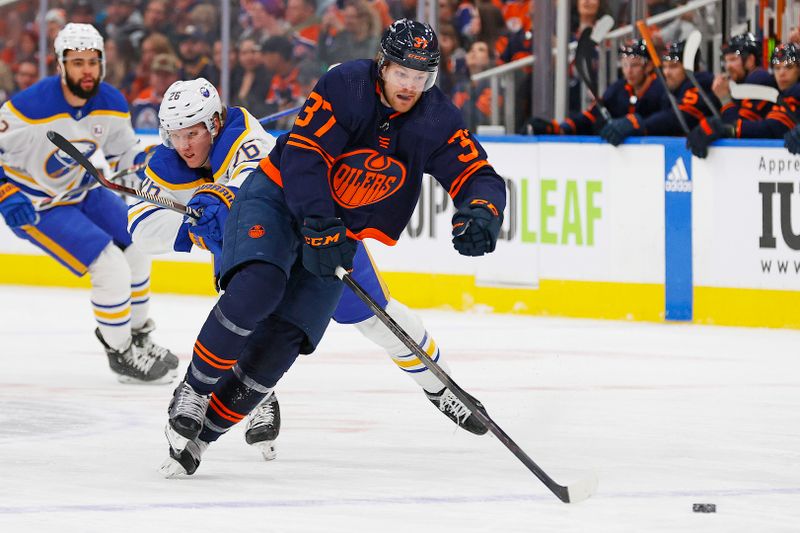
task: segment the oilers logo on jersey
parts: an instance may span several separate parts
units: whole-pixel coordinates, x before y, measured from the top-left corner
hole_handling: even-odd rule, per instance
[[[340,205],[346,208],[354,208],[379,202],[387,198],[399,190],[404,184],[406,177],[406,169],[404,164],[395,158],[383,155],[371,149],[360,149],[343,154],[336,159],[329,172],[332,195],[335,201]]]
[[[45,169],[47,176],[54,179],[63,177],[71,172],[78,165],[74,159],[61,150],[56,149],[45,159]],[[98,148],[97,142],[87,140],[73,140],[72,143],[78,150],[88,158],[91,158]]]

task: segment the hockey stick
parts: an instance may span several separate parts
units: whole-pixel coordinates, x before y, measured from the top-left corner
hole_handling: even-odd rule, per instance
[[[568,486],[563,486],[557,483],[536,464],[491,418],[478,409],[474,401],[427,354],[385,311],[342,267],[337,267],[336,274],[371,310],[376,316],[425,365],[472,413],[482,423],[552,492],[564,503],[574,503],[587,499],[595,492],[598,482],[596,475]]]
[[[47,198],[39,203],[39,207],[45,207],[51,204],[71,199],[90,190],[101,186],[97,181],[93,181],[80,187],[57,194],[56,196]],[[111,176],[108,180],[112,181],[131,174],[134,174],[146,167],[146,163],[140,163],[118,172]]]
[[[671,106],[685,135],[689,135],[689,129],[674,97],[668,86],[661,69],[661,59],[658,55],[654,46],[651,35],[644,20],[638,20],[636,25],[640,33],[646,44],[648,53],[655,68],[654,69],[660,81],[664,87]]]
[[[268,115],[259,119],[259,123],[263,125],[274,121],[284,117],[298,112],[303,106],[299,106],[288,109]]]
[[[200,213],[193,209],[167,198],[162,197],[121,185],[113,183],[105,178],[101,174],[88,159],[85,155],[78,150],[73,144],[58,133],[53,131],[48,131],[47,136],[50,141],[80,165],[105,188],[143,200],[180,213],[196,219],[200,217]]]
[[[715,118],[720,119],[721,117],[719,112],[704,89],[698,82],[694,73],[694,65],[697,52],[701,43],[702,35],[698,30],[693,30],[686,40],[684,47],[683,64],[686,75],[692,84],[697,90],[706,105],[711,111]]]
[[[614,19],[609,15],[605,15],[592,27],[588,27],[583,30],[580,36],[576,49],[575,66],[579,76],[593,97],[603,119],[607,122],[612,119],[610,114],[598,92],[596,74],[592,71],[591,66],[593,52],[598,44],[605,36],[614,24]]]
[[[732,81],[730,83],[730,90],[732,98],[739,100],[749,99],[754,100],[763,100],[782,106],[795,122],[800,122],[795,112],[787,105],[778,89],[768,86],[756,84],[738,84]]]

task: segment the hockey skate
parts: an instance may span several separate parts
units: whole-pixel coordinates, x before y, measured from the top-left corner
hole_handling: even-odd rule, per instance
[[[164,384],[172,382],[174,377],[165,363],[149,356],[129,339],[125,348],[120,350],[116,350],[107,344],[98,327],[94,332],[105,349],[111,370],[117,375],[118,381],[122,383],[155,384]]]
[[[200,394],[188,383],[184,379],[175,390],[168,409],[169,420],[165,428],[165,434],[172,450],[179,454],[194,440],[198,437],[202,429],[207,408],[210,400],[210,396]]]
[[[245,439],[248,444],[258,448],[262,453],[264,460],[269,461],[275,459],[277,455],[275,441],[280,433],[280,407],[275,393],[273,392],[258,405],[248,416],[245,435]]]
[[[188,442],[184,449],[178,452],[171,448],[169,451],[169,457],[159,468],[159,472],[166,478],[170,478],[194,474],[200,463],[202,455],[208,447],[210,443],[197,439]]]
[[[151,357],[164,362],[171,372],[175,370],[179,367],[179,359],[168,349],[153,342],[149,334],[156,328],[153,320],[148,318],[141,328],[132,330],[133,343],[148,354]],[[177,378],[177,372],[174,373]]]
[[[488,428],[479,421],[473,414],[447,387],[436,393],[430,393],[426,391],[426,395],[431,402],[450,419],[459,426],[476,435],[482,435],[488,432]],[[483,414],[487,414],[481,403],[470,395],[466,395],[473,401]]]

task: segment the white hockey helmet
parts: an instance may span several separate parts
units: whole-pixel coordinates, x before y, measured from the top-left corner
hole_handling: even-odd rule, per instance
[[[67,50],[96,50],[100,53],[101,65],[101,81],[105,75],[105,61],[104,42],[103,38],[96,28],[90,24],[76,23],[68,23],[60,30],[55,39],[54,43],[55,53],[62,70],[62,78],[66,72],[64,65],[64,55]]]
[[[194,80],[174,82],[166,91],[159,110],[159,130],[162,141],[165,146],[172,148],[168,132],[204,123],[213,138],[217,133],[214,117],[218,115],[222,121],[222,102],[216,89],[207,79],[199,78]]]

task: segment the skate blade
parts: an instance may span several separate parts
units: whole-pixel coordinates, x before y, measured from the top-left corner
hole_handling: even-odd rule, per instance
[[[162,476],[168,479],[172,478],[188,476],[189,475],[185,468],[176,460],[169,456],[159,468],[158,471]]]
[[[154,380],[148,381],[142,380],[128,376],[121,375],[117,375],[118,382],[123,384],[144,385],[163,385],[172,383],[178,376],[177,372],[173,373],[168,372],[168,373],[161,377]]]
[[[165,434],[167,439],[170,446],[175,452],[180,453],[184,451],[190,441],[191,440],[181,435],[174,430],[172,428],[167,421],[165,428]]]
[[[277,453],[275,441],[262,441],[250,445],[256,448],[260,451],[265,461],[271,461],[277,458]]]

